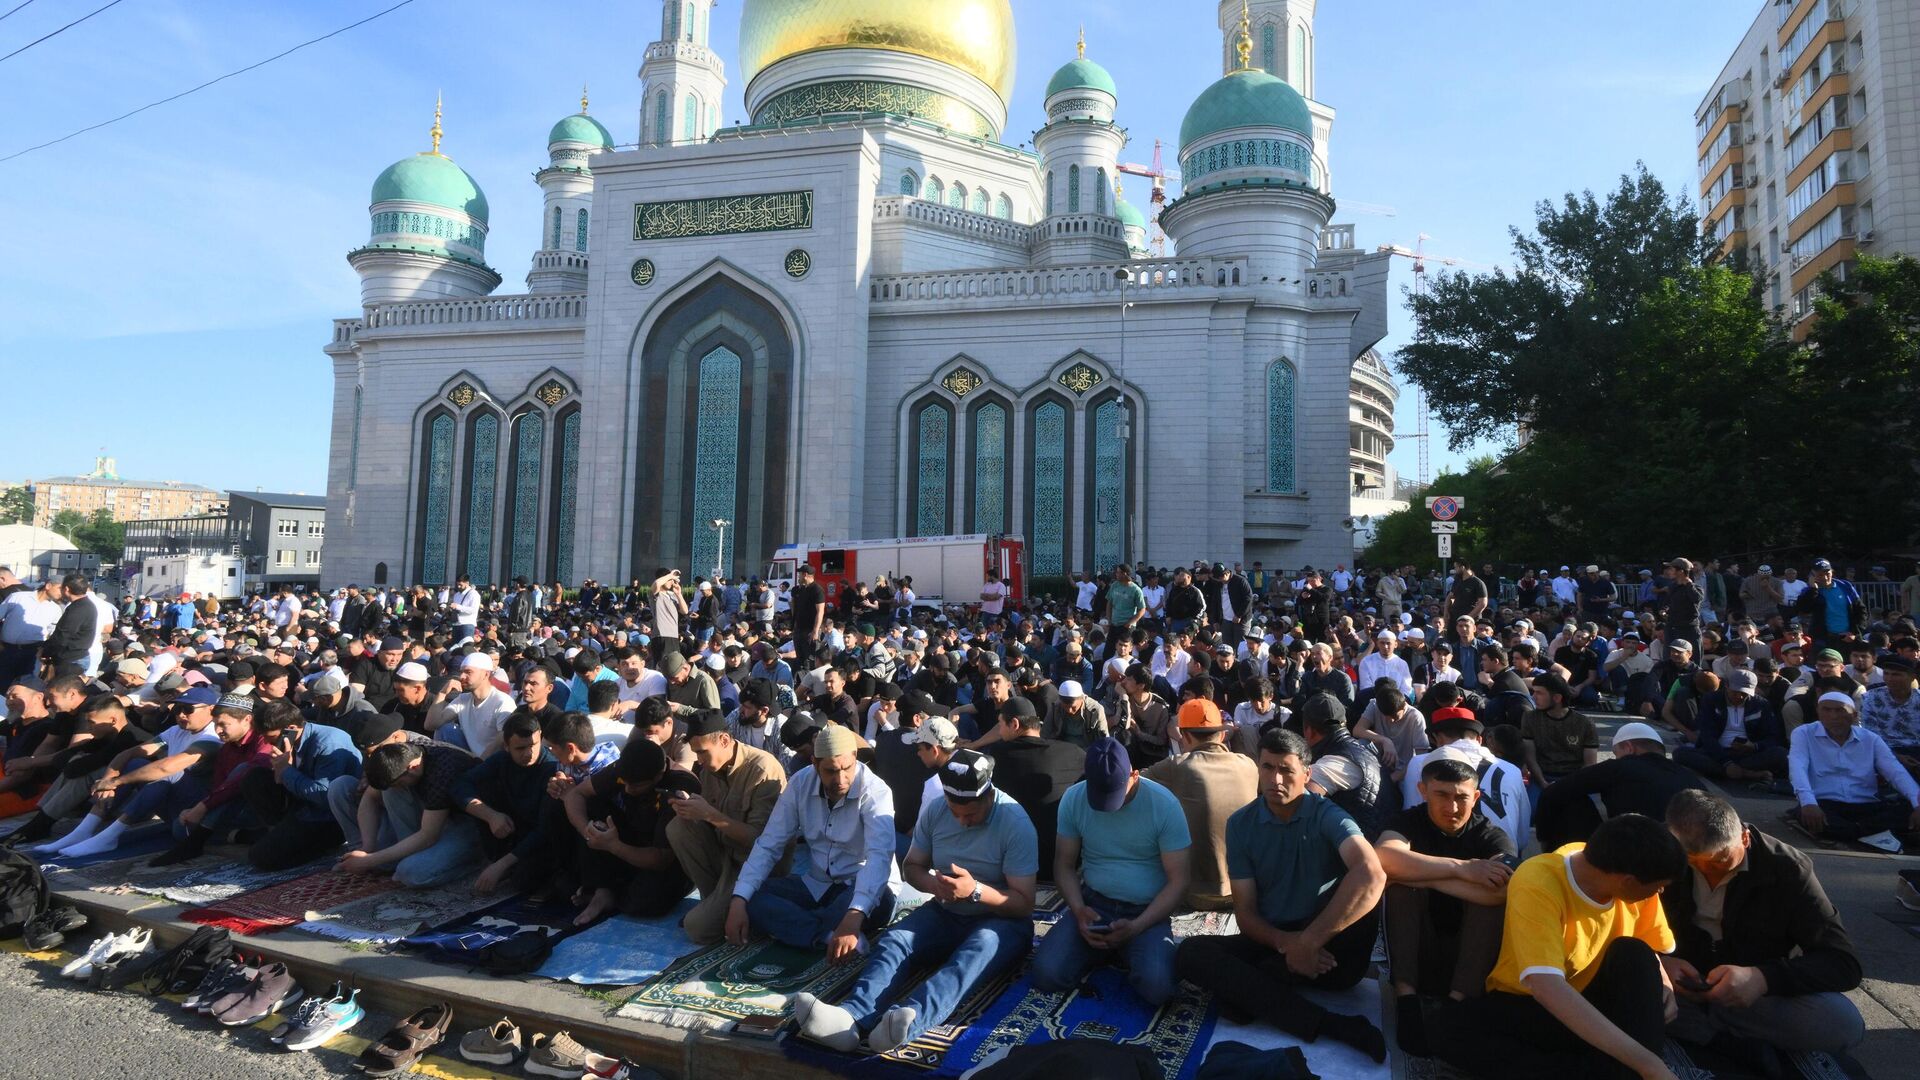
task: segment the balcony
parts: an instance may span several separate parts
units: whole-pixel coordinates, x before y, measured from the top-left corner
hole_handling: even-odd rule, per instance
[[[1856,257],[1857,241],[1853,233],[1844,233],[1833,243],[1804,261],[1798,258],[1794,259],[1795,267],[1791,279],[1792,292],[1798,293],[1816,281],[1821,274]]]
[[[1734,143],[1710,164],[1701,182],[1700,193],[1702,197],[1708,196],[1721,177],[1731,169],[1741,168],[1744,163],[1744,148],[1740,143]]]
[[[1706,129],[1705,135],[1699,140],[1696,152],[1696,157],[1706,153],[1723,130],[1730,124],[1739,120],[1744,107],[1744,102],[1735,101],[1726,103],[1719,108],[1715,117]]]
[[[1789,247],[1814,228],[1836,208],[1855,204],[1855,184],[1849,181],[1836,184],[1799,214],[1792,218],[1788,224],[1787,241]]]
[[[1839,150],[1852,149],[1851,127],[1837,127],[1823,138],[1800,162],[1789,171],[1784,188],[1789,192],[1796,190],[1826,159]]]
[[[1744,228],[1738,228],[1733,231],[1721,242],[1718,253],[1720,258],[1724,259],[1743,248],[1746,242],[1746,232]]]
[[[1844,68],[1836,68],[1815,88],[1799,111],[1797,123],[1793,125],[1795,130],[1809,122],[1817,115],[1821,107],[1837,96],[1845,96],[1851,88],[1849,75]]]
[[[1717,221],[1738,208],[1744,207],[1746,191],[1744,183],[1735,183],[1729,186],[1725,194],[1702,215],[1702,220]]]
[[[1839,17],[1831,17],[1792,60],[1790,66],[1785,73],[1789,85],[1801,78],[1815,63],[1827,45],[1845,42],[1847,26]]]

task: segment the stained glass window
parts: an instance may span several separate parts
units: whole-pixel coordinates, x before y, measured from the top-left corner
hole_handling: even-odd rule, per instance
[[[490,549],[492,545],[500,428],[499,418],[491,413],[483,413],[472,422],[466,494],[466,554],[465,571],[473,582],[491,581]]]
[[[667,93],[663,90],[656,95],[653,131],[653,143],[658,146],[666,145],[669,138],[669,105]]]
[[[1306,80],[1306,35],[1304,27],[1296,25],[1291,32],[1291,52],[1287,80],[1296,90],[1305,95],[1307,91]]]
[[[555,206],[552,211],[550,250],[556,250],[560,248],[562,225],[562,208]]]
[[[918,434],[918,471],[915,481],[914,536],[938,536],[947,534],[947,510],[950,486],[949,437],[951,411],[943,404],[931,403],[922,407],[917,414]]]
[[[1092,565],[1098,568],[1109,568],[1125,559],[1127,505],[1126,444],[1120,437],[1120,427],[1126,417],[1126,409],[1118,399],[1110,399],[1095,409],[1093,417],[1093,520]]]
[[[551,560],[555,579],[564,583],[572,582],[581,412],[576,408],[562,419],[556,448],[558,478]]]
[[[1277,360],[1269,367],[1267,381],[1267,491],[1275,493],[1291,493],[1295,491],[1295,369],[1286,360]]]
[[[975,410],[973,439],[974,457],[972,482],[974,501],[974,532],[1003,533],[1007,531],[1005,517],[1007,412],[1000,404],[988,403]]]
[[[918,177],[911,169],[901,173],[899,188],[899,194],[910,196],[917,195],[920,190]]]
[[[963,209],[966,207],[967,193],[963,184],[957,181],[949,187],[947,195],[947,203],[950,207]]]
[[[576,228],[576,250],[585,253],[588,249],[589,211],[585,208],[578,210]]]
[[[1011,199],[1003,192],[995,198],[991,216],[1002,219],[1010,219],[1012,214]]]
[[[1261,36],[1261,66],[1267,73],[1278,76],[1278,63],[1277,30],[1274,25],[1268,24],[1262,28]]]
[[[531,577],[537,574],[535,561],[539,530],[540,485],[545,419],[540,413],[529,411],[516,418],[513,425],[513,465],[508,525],[510,548],[506,576],[525,575]]]
[[[1104,215],[1107,211],[1108,195],[1108,182],[1106,169],[1102,168],[1097,171],[1096,200],[1096,211]]]
[[[678,40],[680,33],[680,6],[676,3],[666,4],[665,13],[666,24],[664,28],[663,40]]]
[[[1068,186],[1068,203],[1067,210],[1070,214],[1080,211],[1080,167],[1075,164],[1069,166],[1067,182]]]
[[[735,519],[742,366],[740,355],[721,345],[708,353],[699,361],[692,536],[692,569],[703,575],[717,565],[725,570],[731,567],[730,551],[736,534],[730,524],[725,534],[726,549],[722,550],[719,531],[710,524],[714,519]]]
[[[690,142],[696,138],[696,129],[698,113],[698,105],[695,97],[690,93],[685,99],[683,110],[682,139]]]
[[[923,190],[923,198],[936,203],[942,202],[944,195],[944,188],[938,176],[929,175]]]
[[[1054,211],[1054,199],[1055,173],[1049,169],[1046,179],[1045,204],[1045,213],[1050,216]]]
[[[425,454],[426,491],[424,500],[421,581],[427,584],[441,584],[447,582],[447,554],[449,537],[451,490],[453,474],[453,449],[455,426],[451,416],[441,412],[430,423]]]
[[[696,20],[694,4],[689,2],[684,5],[684,14],[682,20],[682,32],[686,40],[691,41],[695,39]]]
[[[974,213],[983,214],[989,213],[989,194],[983,189],[976,189],[972,196],[970,208]]]
[[[1065,523],[1067,496],[1067,411],[1060,403],[1049,401],[1039,406],[1033,413],[1033,540],[1031,556],[1031,573],[1045,575],[1059,575],[1065,572]]]

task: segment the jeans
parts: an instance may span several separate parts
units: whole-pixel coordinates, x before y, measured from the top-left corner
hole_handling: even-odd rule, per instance
[[[180,813],[198,803],[208,793],[204,782],[189,774],[181,774],[174,779],[149,782],[132,789],[123,788],[116,791],[111,804],[110,818],[118,818],[130,825],[139,824],[151,816],[170,822],[176,820]],[[135,758],[125,764],[121,774],[131,773],[149,763],[144,759]]]
[[[1378,907],[1332,937],[1325,949],[1335,957],[1335,967],[1314,979],[1297,975],[1287,967],[1285,955],[1244,935],[1190,937],[1180,944],[1176,968],[1178,976],[1214,994],[1228,1014],[1260,1019],[1295,1037],[1309,1041],[1317,1039],[1327,1010],[1298,994],[1292,987],[1303,984],[1333,990],[1351,989],[1367,973],[1378,928]]]
[[[311,804],[296,800],[275,777],[270,768],[254,770],[241,784],[241,794],[259,821],[267,826],[266,832],[250,846],[247,856],[249,863],[257,869],[275,871],[296,867],[338,848],[342,838],[341,828],[332,816],[315,821]]]
[[[1745,770],[1770,772],[1776,777],[1785,777],[1788,770],[1788,753],[1785,747],[1756,748],[1751,752],[1738,755],[1730,749],[1714,745],[1675,748],[1672,755],[1675,761],[1708,778],[1724,778],[1728,765],[1736,765]]]
[[[434,844],[399,861],[393,868],[395,881],[406,887],[425,887],[444,883],[476,871],[482,854],[476,821],[451,812]],[[377,852],[419,831],[424,809],[410,790],[395,788],[380,793],[384,815],[378,844],[363,841],[357,822],[357,777],[340,777],[329,786],[329,805],[351,848]]]
[[[358,807],[360,799],[360,777],[342,776],[330,782],[327,795],[328,807],[347,847],[358,850],[375,850],[388,846],[396,841],[389,827],[382,823],[380,836],[363,839],[358,824]]]
[[[1666,1028],[1668,1034],[1683,1041],[1703,1045],[1722,1033],[1741,1039],[1763,1042],[1785,1051],[1824,1051],[1841,1054],[1863,1040],[1866,1027],[1857,1009],[1843,993],[1823,992],[1792,996],[1769,995],[1744,1008],[1699,1003],[1680,998],[1678,1017]]]
[[[872,1031],[885,1011],[896,1005],[912,1008],[916,1013],[903,1042],[913,1040],[943,1022],[977,985],[1017,964],[1032,943],[1032,920],[952,914],[938,901],[928,901],[875,940],[871,954],[847,998],[839,1004],[855,1017],[856,1027],[864,1034]],[[901,995],[919,969],[934,968],[922,983]]]
[[[1636,1074],[1616,1060],[1594,1050],[1530,995],[1496,991],[1447,1006],[1426,1028],[1435,1055],[1466,1073],[1489,1080],[1536,1080],[1541,1077],[1584,1077],[1631,1080]],[[1626,1035],[1658,1057],[1665,1038],[1664,1001],[1658,958],[1643,941],[1622,937],[1608,944],[1582,997]]]
[[[442,725],[434,733],[434,737],[437,741],[471,751],[472,749],[464,733],[460,728],[457,722]]]
[[[200,822],[200,827],[215,837],[222,837],[241,829],[257,827],[259,823],[249,807],[244,801],[232,800],[210,809]],[[189,834],[189,827],[179,820],[177,816],[172,821],[172,834],[176,840],[185,840]]]
[[[822,948],[849,908],[852,897],[852,885],[837,883],[815,900],[804,881],[797,875],[769,878],[747,901],[750,926],[786,944],[800,948]],[[882,889],[873,911],[866,913],[863,930],[870,937],[888,925],[895,900],[890,889]]]
[[[1079,933],[1070,913],[1044,937],[1035,952],[1030,970],[1033,987],[1046,992],[1063,992],[1077,988],[1091,969],[1112,959],[1114,951],[1094,949]],[[1170,1000],[1176,992],[1175,948],[1170,919],[1166,918],[1142,930],[1120,947],[1128,962],[1130,984],[1143,1000],[1156,1007]],[[1147,906],[1114,900],[1082,885],[1083,901],[1105,921],[1139,916]]]
[[[1823,836],[1843,840],[1854,840],[1886,830],[1903,837],[1909,833],[1908,826],[1913,808],[1903,800],[1883,800],[1865,803],[1848,803],[1820,798],[1817,803],[1827,819]]]

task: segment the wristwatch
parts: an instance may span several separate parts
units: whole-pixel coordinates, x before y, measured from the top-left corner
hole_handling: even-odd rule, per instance
[[[981,901],[982,893],[982,886],[977,882],[969,898],[969,902],[977,903]]]

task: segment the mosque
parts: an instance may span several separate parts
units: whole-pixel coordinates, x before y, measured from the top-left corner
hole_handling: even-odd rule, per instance
[[[1359,251],[1335,213],[1328,153],[1334,110],[1315,100],[1314,0],[1219,0],[1221,78],[1198,78],[1178,136],[1178,192],[1151,222],[1117,187],[1128,136],[1121,90],[1081,44],[1043,86],[1044,125],[1029,135],[1007,129],[1015,98],[1015,24],[1008,0],[742,0],[737,66],[750,122],[720,126],[727,65],[709,46],[713,0],[665,0],[658,39],[645,48],[637,142],[623,145],[582,106],[553,125],[537,182],[543,235],[521,293],[505,294],[485,250],[491,205],[479,184],[444,152],[438,111],[430,149],[393,163],[372,184],[370,237],[347,257],[362,281],[360,314],[335,321],[325,585],[535,579],[624,581],[664,566],[754,574],[782,542],[989,532],[1024,536],[1033,575],[1206,557],[1292,567],[1351,561],[1356,516],[1388,506],[1393,384],[1372,346],[1386,334],[1388,255]],[[1186,93],[1173,74],[1154,93]]]

